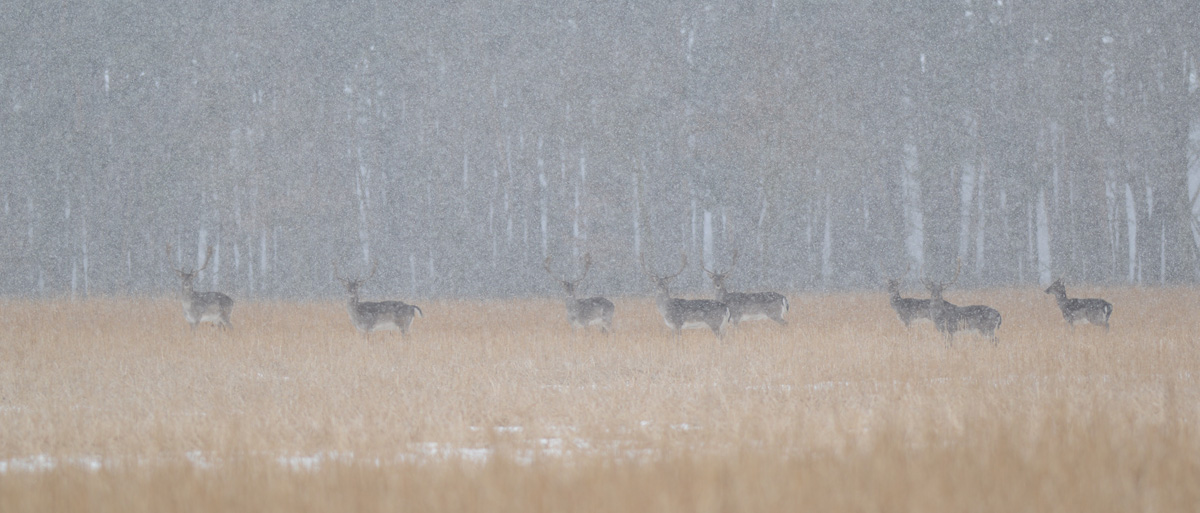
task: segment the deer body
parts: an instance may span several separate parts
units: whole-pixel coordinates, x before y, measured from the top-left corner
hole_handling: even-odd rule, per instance
[[[1109,321],[1112,311],[1112,304],[1102,299],[1090,298],[1068,298],[1062,280],[1058,279],[1050,287],[1046,289],[1045,293],[1054,295],[1064,319],[1071,328],[1078,324],[1090,324],[1103,327],[1105,331],[1109,329]]]
[[[787,298],[781,294],[774,292],[766,292],[744,293],[731,292],[727,289],[726,280],[736,266],[738,252],[734,251],[730,267],[722,273],[702,267],[711,280],[716,292],[716,300],[727,305],[730,311],[732,324],[736,325],[742,321],[772,320],[781,325],[787,325],[786,320],[782,317],[789,311],[789,304]]]
[[[993,308],[983,305],[958,306],[944,300],[942,294],[946,287],[955,283],[961,266],[961,260],[953,278],[950,282],[941,283],[927,280],[925,284],[931,296],[929,303],[929,317],[934,323],[937,328],[946,338],[948,343],[952,341],[955,334],[959,332],[974,331],[989,339],[995,344],[999,343],[995,333],[1002,323],[1001,314]]]
[[[568,320],[573,329],[578,328],[586,328],[594,325],[599,326],[601,331],[606,333],[611,331],[612,320],[615,309],[614,304],[604,297],[593,297],[582,299],[576,299],[572,293],[565,299]]]
[[[212,323],[223,329],[232,327],[230,317],[234,301],[228,296],[219,292],[208,292],[198,293],[194,291],[190,280],[183,286],[181,302],[185,318],[194,330],[199,323],[205,322]]]
[[[360,302],[359,290],[362,284],[375,274],[376,266],[373,262],[371,273],[366,278],[356,279],[338,278],[345,285],[348,296],[347,307],[352,323],[364,338],[369,338],[370,333],[377,331],[399,331],[402,337],[407,336],[414,318],[423,317],[423,313],[419,307],[399,301]],[[335,276],[337,270],[335,265]]]
[[[697,329],[708,328],[720,338],[726,326],[731,320],[731,315],[729,307],[723,303],[713,300],[693,300],[672,298],[664,287],[656,297],[656,304],[659,312],[662,316],[666,325],[670,329],[678,336],[683,329]]]
[[[787,298],[781,294],[773,292],[742,293],[728,292],[723,286],[717,289],[716,300],[726,304],[730,310],[731,316],[731,322],[735,325],[744,321],[771,320],[781,325],[786,325],[787,321],[782,317],[789,311],[789,304]]]
[[[423,312],[417,306],[398,301],[364,302],[360,301],[356,289],[352,293],[347,304],[347,308],[354,326],[364,335],[377,331],[399,331],[403,337],[407,335],[414,318],[423,316]]]
[[[910,298],[901,297],[900,292],[900,281],[893,279],[888,279],[888,291],[890,295],[890,304],[906,327],[911,326],[912,323],[926,321],[931,321],[930,316],[930,300],[926,299]]]

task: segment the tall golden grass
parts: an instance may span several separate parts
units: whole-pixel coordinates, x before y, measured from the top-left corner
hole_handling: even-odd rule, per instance
[[[760,323],[739,327],[720,341],[704,330],[671,337],[648,299],[618,299],[614,335],[570,331],[559,301],[445,301],[426,304],[408,340],[390,332],[362,340],[340,305],[329,303],[249,303],[234,308],[234,332],[187,328],[176,300],[0,301],[0,511],[104,509],[126,511],[199,510],[296,511],[353,507],[360,510],[633,511],[855,510],[860,511],[1182,511],[1200,506],[1199,291],[1188,289],[1113,289],[1078,292],[1108,298],[1115,306],[1111,331],[1066,327],[1051,297],[1031,289],[951,292],[947,299],[961,304],[987,303],[1005,314],[998,346],[966,335],[949,347],[929,324],[905,330],[879,293],[793,296],[788,326]]]

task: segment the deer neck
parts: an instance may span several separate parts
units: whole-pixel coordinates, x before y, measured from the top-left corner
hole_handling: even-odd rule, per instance
[[[724,284],[715,286],[716,294],[715,293],[717,301],[725,302],[728,292]]]
[[[194,299],[197,294],[194,290],[193,284],[189,282],[184,282],[181,287],[181,297],[183,301],[190,301]]]
[[[1066,290],[1054,290],[1053,293],[1055,297],[1056,301],[1060,306],[1060,307],[1067,303],[1069,299],[1065,291]]]
[[[942,306],[947,302],[943,298],[942,294],[938,293],[939,294],[931,294],[930,303],[931,305]]]
[[[656,295],[656,305],[660,312],[665,315],[673,298],[671,297],[668,289],[664,287],[660,287]]]

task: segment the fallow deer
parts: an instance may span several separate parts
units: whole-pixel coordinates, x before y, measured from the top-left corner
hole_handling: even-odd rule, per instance
[[[377,262],[373,261],[371,270],[368,276],[364,278],[345,278],[341,276],[336,265],[334,266],[335,276],[345,286],[348,296],[347,309],[353,324],[363,336],[364,339],[369,339],[370,332],[394,330],[399,331],[402,337],[406,337],[415,317],[423,317],[423,313],[419,307],[399,301],[361,302],[358,294],[363,283],[373,277],[377,269]]]
[[[230,317],[234,301],[225,294],[218,292],[195,292],[194,287],[194,281],[200,272],[207,268],[213,253],[213,247],[208,245],[203,263],[198,269],[190,270],[185,270],[171,266],[172,270],[181,278],[180,298],[185,317],[193,331],[201,321],[216,324],[220,329],[232,329]],[[166,249],[169,262],[171,257],[172,249],[169,244]]]
[[[603,297],[592,297],[581,299],[576,298],[577,287],[586,277],[592,265],[590,254],[585,254],[583,272],[576,280],[569,280],[564,277],[558,277],[550,269],[551,258],[547,257],[543,264],[545,271],[561,285],[566,295],[565,303],[568,320],[573,331],[577,328],[582,328],[586,330],[587,326],[598,325],[601,332],[607,333],[611,331],[613,315],[615,310],[614,305],[611,301]]]
[[[1091,298],[1068,298],[1063,282],[1060,277],[1046,289],[1045,293],[1054,295],[1057,303],[1068,326],[1073,327],[1077,324],[1090,324],[1103,327],[1107,331],[1109,327],[1109,321],[1112,311],[1112,305],[1103,299]]]
[[[734,326],[743,321],[772,320],[781,325],[787,325],[786,320],[782,317],[789,311],[789,304],[787,298],[781,294],[774,292],[764,292],[746,293],[728,292],[725,281],[736,267],[738,252],[734,250],[729,268],[722,272],[707,269],[701,264],[702,268],[710,278],[716,291],[716,300],[725,303],[729,308],[731,315],[731,322]]]
[[[930,300],[929,317],[946,338],[947,343],[951,343],[955,334],[962,331],[974,331],[991,340],[995,346],[998,342],[995,332],[1000,327],[1002,320],[1001,314],[996,310],[990,307],[982,305],[958,306],[944,300],[942,296],[945,289],[955,283],[961,269],[961,259],[953,277],[949,282],[936,282],[926,279],[924,283],[931,296]]]
[[[659,276],[653,273],[646,264],[643,255],[641,261],[643,271],[656,287],[656,305],[667,326],[678,338],[681,330],[708,327],[719,339],[722,335],[725,327],[730,321],[731,316],[729,307],[720,301],[710,300],[690,300],[670,297],[669,283],[684,271],[687,263],[685,254],[681,254],[682,260],[680,270],[671,275]]]

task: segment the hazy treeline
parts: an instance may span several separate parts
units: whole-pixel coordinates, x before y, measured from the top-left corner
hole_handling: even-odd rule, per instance
[[[0,295],[158,294],[179,285],[167,265],[193,266],[210,243],[217,252],[198,289],[219,288],[237,297],[314,297],[334,294],[333,265],[364,274],[374,258],[381,268],[367,295],[484,296],[543,294],[553,290],[540,265],[547,254],[563,275],[578,271],[578,256],[590,251],[596,262],[585,292],[648,294],[637,255],[665,273],[685,250],[691,263],[680,285],[705,290],[696,262],[725,267],[733,250],[741,251],[734,288],[880,288],[883,276],[919,269],[945,276],[963,259],[963,286],[1034,283],[1060,274],[1075,282],[1192,283],[1200,276],[1197,192],[1200,188],[1200,3],[1190,0],[1124,2],[1018,1],[903,2],[762,0],[737,2],[119,2],[7,2],[0,12]]]

